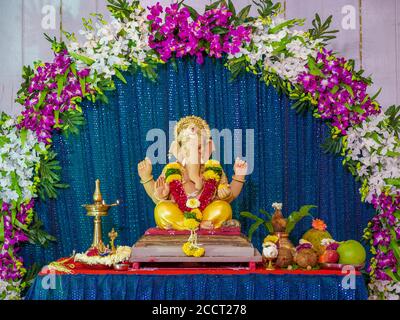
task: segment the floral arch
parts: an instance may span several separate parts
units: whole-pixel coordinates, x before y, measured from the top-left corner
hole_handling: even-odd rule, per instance
[[[394,291],[400,280],[400,138],[400,107],[391,106],[384,113],[376,99],[378,95],[370,96],[367,91],[373,80],[363,76],[363,71],[355,69],[354,61],[339,57],[326,49],[327,42],[334,37],[335,30],[329,30],[331,16],[323,22],[317,14],[312,29],[305,31],[295,29],[305,21],[298,19],[285,20],[280,17],[280,4],[267,0],[256,1],[259,17],[249,18],[250,5],[237,13],[231,1],[219,0],[207,6],[203,15],[181,2],[164,8],[157,4],[147,9],[141,7],[139,1],[108,0],[112,21],[108,24],[100,14],[84,20],[85,43],[79,43],[73,34],[66,33],[67,42],[49,39],[56,57],[51,63],[36,62],[34,67],[23,67],[23,80],[16,100],[25,108],[16,120],[2,113],[0,120],[1,178],[0,183],[1,218],[0,223],[1,264],[0,269],[0,298],[17,298],[27,283],[27,272],[18,253],[20,246],[27,241],[44,244],[53,238],[43,231],[34,211],[35,198],[56,198],[58,189],[67,187],[60,181],[60,167],[52,147],[52,133],[57,130],[66,133],[77,133],[84,120],[80,104],[85,99],[107,101],[106,91],[115,90],[114,77],[126,82],[122,72],[139,70],[152,81],[157,79],[156,66],[168,62],[174,63],[177,58],[192,57],[201,65],[205,56],[223,60],[235,79],[241,72],[251,72],[295,101],[293,107],[298,113],[311,111],[316,118],[321,118],[329,127],[332,133],[323,146],[329,152],[345,156],[343,163],[362,184],[360,191],[362,200],[372,204],[378,213],[366,227],[364,237],[371,245],[372,258],[369,269],[373,292],[383,297],[383,291]]]

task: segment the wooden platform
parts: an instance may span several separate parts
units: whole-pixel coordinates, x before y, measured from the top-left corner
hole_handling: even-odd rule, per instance
[[[198,235],[198,244],[205,248],[205,256],[201,257],[189,257],[184,254],[182,250],[182,246],[188,239],[188,235],[145,235],[133,246],[130,261],[133,263],[133,267],[137,269],[145,265],[152,265],[163,266],[172,265],[176,268],[176,264],[187,267],[193,266],[197,268],[201,265],[210,267],[211,265],[216,266],[224,266],[228,265],[231,267],[239,266],[244,264],[251,270],[255,270],[256,263],[261,262],[262,258],[259,252],[253,246],[244,235]]]

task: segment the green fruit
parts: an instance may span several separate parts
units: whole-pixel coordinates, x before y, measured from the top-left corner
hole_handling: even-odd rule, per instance
[[[328,231],[324,231],[315,229],[309,229],[302,237],[302,239],[309,241],[313,246],[314,250],[320,255],[324,252],[325,248],[321,245],[321,240],[324,239],[332,239],[332,237]]]
[[[350,264],[355,265],[362,264],[365,262],[366,258],[366,252],[362,244],[357,241],[353,240],[347,240],[349,241],[342,242],[339,246],[337,250],[338,253],[340,257],[339,259],[339,263],[342,264]]]

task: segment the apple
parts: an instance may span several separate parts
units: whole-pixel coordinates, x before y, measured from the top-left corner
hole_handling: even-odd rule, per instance
[[[338,253],[340,257],[339,259],[339,263],[342,264],[348,264],[355,265],[362,264],[365,262],[366,258],[366,252],[363,246],[358,241],[352,240],[341,242],[337,250]]]
[[[339,259],[339,255],[336,250],[331,250],[327,249],[319,258],[319,262],[322,263],[337,263]]]

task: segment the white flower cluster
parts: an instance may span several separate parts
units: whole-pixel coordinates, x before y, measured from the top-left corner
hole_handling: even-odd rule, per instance
[[[370,293],[369,300],[400,300],[400,282],[393,281],[389,281],[375,280],[369,284]]]
[[[272,204],[272,208],[276,209],[277,210],[281,210],[283,205],[281,204],[283,203],[279,203],[275,202]]]
[[[78,254],[75,255],[74,261],[84,263],[90,265],[102,265],[111,266],[115,264],[127,261],[130,257],[131,253],[131,247],[127,246],[118,246],[117,249],[116,253],[106,256],[88,256],[84,253]]]
[[[386,179],[400,179],[400,140],[399,136],[385,125],[387,121],[387,117],[383,112],[379,115],[373,116],[359,126],[348,129],[347,145],[349,158],[358,162],[357,171],[358,175],[362,178],[367,179],[368,183],[368,192],[365,198],[367,202],[371,202],[373,194],[379,195],[384,187],[389,187],[391,192],[396,192],[396,187],[387,183]]]
[[[18,289],[20,285],[20,281],[15,282],[11,282],[0,279],[0,300],[19,300],[21,299],[19,289]]]
[[[33,188],[33,181],[35,166],[40,160],[40,153],[45,150],[45,145],[38,142],[36,135],[30,130],[25,130],[26,136],[23,138],[20,130],[15,127],[15,120],[10,118],[4,122],[0,127],[0,199],[4,202],[8,203],[19,200],[23,202],[28,201],[35,196]]]
[[[144,63],[151,49],[148,44],[149,32],[149,28],[146,17],[146,11],[141,8],[137,8],[131,15],[129,21],[122,22],[114,18],[108,23],[103,20],[95,23],[95,25],[78,32],[85,37],[86,41],[81,45],[75,37],[71,37],[67,47],[69,52],[81,55],[94,61],[90,66],[91,74],[101,75],[107,79],[111,78],[115,73],[114,67],[124,70],[133,62],[139,64]],[[81,61],[77,61],[77,66],[79,70],[90,67]]]
[[[298,77],[302,72],[306,71],[306,67],[309,55],[316,57],[319,40],[315,41],[309,39],[304,31],[292,30],[286,26],[282,28],[277,33],[269,33],[269,30],[278,26],[286,22],[281,18],[274,18],[271,23],[267,23],[260,18],[247,25],[253,27],[252,42],[248,45],[242,47],[240,52],[234,56],[229,56],[228,59],[237,58],[243,55],[247,56],[252,66],[261,63],[264,68],[277,74],[282,78],[296,83]]]

